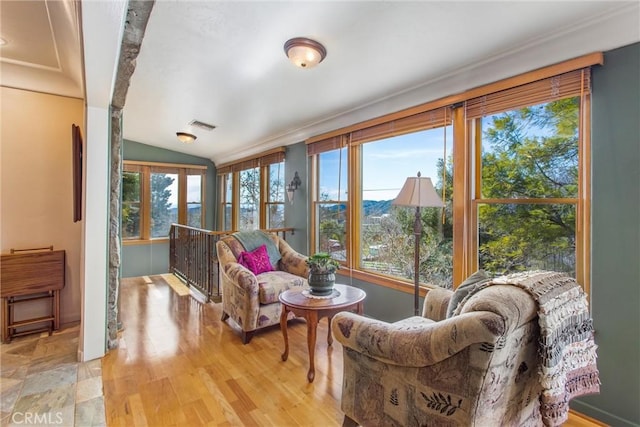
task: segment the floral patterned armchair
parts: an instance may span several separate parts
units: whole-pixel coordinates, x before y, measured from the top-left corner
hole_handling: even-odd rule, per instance
[[[561,426],[568,420],[570,400],[581,395],[599,393],[600,385],[593,325],[586,293],[573,277],[563,272],[531,270],[490,278],[481,269],[464,281],[454,292],[438,288],[428,291],[421,316],[415,316],[391,324],[348,313],[340,313],[333,318],[332,331],[344,348],[342,408],[345,414],[344,425],[391,426]]]
[[[217,242],[216,246],[220,269],[220,275],[222,287],[222,320],[226,321],[229,317],[239,325],[242,331],[242,342],[247,345],[256,330],[276,324],[280,322],[281,306],[279,299],[279,295],[286,290],[296,287],[307,287],[308,267],[305,262],[307,257],[293,250],[287,242],[274,234],[256,232],[239,232],[223,238]],[[253,248],[247,248],[241,243],[243,237],[250,233],[262,233],[264,239],[268,239],[267,245],[275,251],[277,261],[272,262],[273,270],[255,274],[246,267],[241,265],[238,261],[242,253]]]
[[[333,318],[332,331],[344,349],[342,407],[345,416],[344,425],[385,426],[456,426],[541,425],[540,402],[541,387],[538,380],[537,340],[539,331],[536,303],[526,291],[512,286],[492,286],[479,292],[461,306],[459,314],[446,318],[447,308],[454,292],[442,289],[431,290],[426,297],[422,317],[414,316],[395,323],[388,323],[350,313],[340,313]]]

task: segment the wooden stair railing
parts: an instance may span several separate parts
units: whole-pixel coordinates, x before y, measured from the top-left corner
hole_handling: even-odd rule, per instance
[[[225,235],[232,234],[236,230],[220,231],[212,231],[174,223],[171,226],[169,235],[170,241],[169,261],[170,272],[185,282],[189,287],[193,287],[209,301],[221,302],[221,294],[218,259],[216,253],[216,242]],[[266,229],[262,231],[276,234],[285,240],[287,233],[294,234],[294,228],[279,228],[275,229]]]

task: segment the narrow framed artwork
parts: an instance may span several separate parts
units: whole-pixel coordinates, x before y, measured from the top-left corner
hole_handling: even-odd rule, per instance
[[[83,166],[83,142],[80,127],[74,124],[72,126],[72,139],[73,171],[73,221],[77,222],[82,220],[82,188]]]

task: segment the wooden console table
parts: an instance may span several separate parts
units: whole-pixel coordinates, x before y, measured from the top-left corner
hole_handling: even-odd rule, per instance
[[[2,342],[10,342],[13,337],[39,332],[48,331],[50,335],[53,330],[59,330],[60,308],[60,291],[65,285],[65,250],[55,250],[51,249],[44,252],[25,252],[6,254],[1,255],[0,272],[0,296],[3,304],[2,327]],[[15,306],[21,303],[48,298],[51,302],[51,314],[43,317],[38,317],[15,321]],[[17,328],[30,325],[42,325],[35,329],[23,330],[18,332]]]

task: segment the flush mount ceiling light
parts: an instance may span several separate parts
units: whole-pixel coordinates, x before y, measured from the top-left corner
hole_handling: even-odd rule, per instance
[[[179,141],[188,144],[194,142],[197,138],[197,136],[193,134],[184,132],[176,132],[177,137]]]
[[[307,38],[297,37],[288,40],[284,45],[284,50],[288,58],[297,66],[301,68],[313,68],[325,58],[327,53],[325,47],[321,44],[313,40]]]

